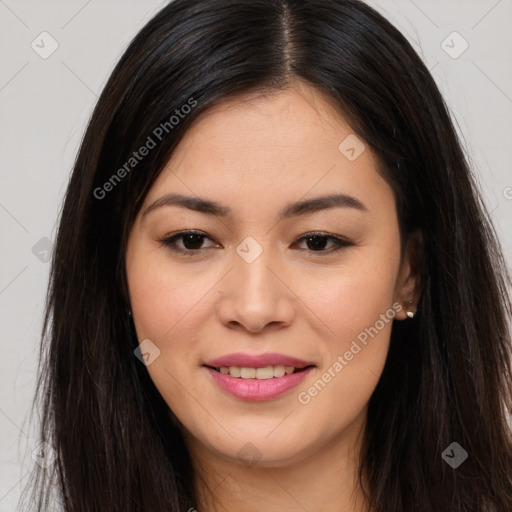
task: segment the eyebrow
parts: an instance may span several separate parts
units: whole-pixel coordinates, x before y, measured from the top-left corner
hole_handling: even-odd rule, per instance
[[[278,217],[280,220],[302,215],[310,214],[318,211],[336,207],[352,208],[362,211],[368,211],[368,208],[358,199],[352,196],[340,193],[321,196],[288,204],[279,212]],[[143,217],[160,207],[167,206],[176,206],[211,215],[216,215],[222,217],[227,217],[232,214],[232,210],[228,207],[211,200],[195,196],[189,196],[173,193],[164,195],[151,204],[143,213]]]

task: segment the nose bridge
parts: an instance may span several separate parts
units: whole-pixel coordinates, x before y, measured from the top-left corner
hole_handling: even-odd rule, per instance
[[[235,275],[240,279],[239,284],[236,288],[240,293],[241,298],[252,298],[256,300],[267,299],[275,299],[275,277],[270,270],[272,263],[276,266],[275,258],[270,258],[270,249],[263,253],[254,261],[249,263],[241,258],[235,265]]]
[[[219,318],[225,325],[233,322],[243,325],[247,330],[254,331],[261,329],[270,323],[290,323],[293,316],[293,306],[290,300],[290,291],[277,276],[280,272],[278,260],[270,248],[265,248],[253,239],[247,238],[237,248],[233,260],[234,267],[230,275],[230,279],[223,285],[221,303],[219,309]]]
[[[270,268],[279,266],[270,247],[262,248],[258,248],[252,240],[248,240],[241,243],[237,249],[237,255],[235,259],[234,279],[238,280],[234,287],[234,292],[240,304],[243,304],[248,310],[255,309],[270,308],[271,304],[275,304],[277,297],[283,290],[278,290],[278,284],[275,277]]]

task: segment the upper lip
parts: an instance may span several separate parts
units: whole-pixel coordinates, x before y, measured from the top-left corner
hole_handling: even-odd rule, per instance
[[[314,364],[295,357],[277,353],[264,353],[259,355],[243,353],[231,353],[203,363],[207,366],[216,367],[229,367],[234,366],[238,367],[257,368],[269,366],[283,365],[284,366],[292,366],[296,368],[305,368]]]

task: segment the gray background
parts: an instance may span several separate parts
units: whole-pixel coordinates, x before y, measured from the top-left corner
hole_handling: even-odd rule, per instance
[[[0,140],[1,148],[0,231],[2,246],[0,273],[0,320],[2,351],[0,362],[0,512],[14,511],[22,487],[27,480],[37,442],[28,416],[35,387],[38,345],[51,251],[59,211],[71,168],[88,119],[99,94],[120,55],[136,32],[167,2],[134,0],[76,0],[58,1],[0,0]],[[454,116],[504,248],[505,255],[510,266],[512,249],[512,171],[512,68],[510,61],[512,46],[512,0],[381,0],[369,2],[404,32],[430,68]],[[50,56],[53,44],[59,46]]]

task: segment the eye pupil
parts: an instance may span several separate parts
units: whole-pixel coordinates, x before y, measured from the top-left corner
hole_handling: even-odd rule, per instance
[[[306,241],[307,243],[308,244],[312,243],[313,250],[324,249],[327,242],[327,238],[328,237],[315,235],[315,236],[308,237]],[[316,240],[316,243],[311,241]],[[309,244],[308,248],[310,248]],[[320,240],[320,242],[317,241]]]
[[[182,235],[183,240],[183,244],[187,250],[188,249],[192,250],[195,249],[200,249],[203,241],[204,235],[197,234],[195,233],[191,233],[193,234]]]

